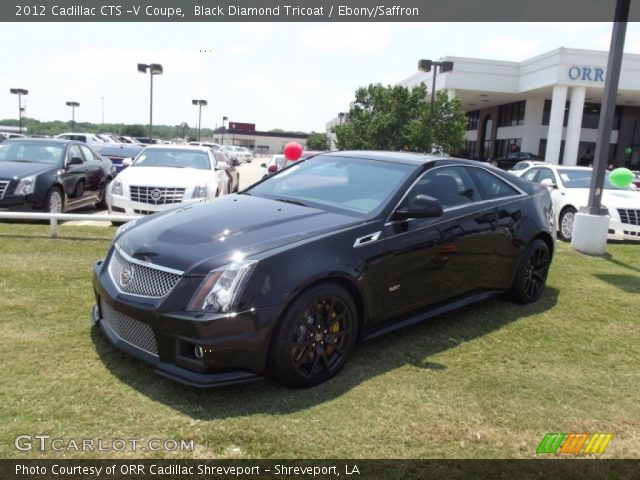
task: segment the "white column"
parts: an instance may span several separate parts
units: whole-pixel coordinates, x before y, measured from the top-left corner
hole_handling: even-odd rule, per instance
[[[586,93],[586,87],[572,87],[571,91],[570,104],[566,134],[564,155],[563,160],[563,165],[577,165],[578,150],[579,146],[582,120]]]
[[[542,121],[544,106],[544,99],[538,98],[530,98],[526,100],[521,151],[526,152],[539,153],[539,150],[541,134],[544,129],[542,126]],[[544,134],[546,137],[546,132]]]
[[[565,85],[556,85],[553,89],[552,101],[547,139],[547,145],[545,159],[548,163],[555,164],[559,164],[559,159],[561,144],[563,129],[564,114],[568,87]]]

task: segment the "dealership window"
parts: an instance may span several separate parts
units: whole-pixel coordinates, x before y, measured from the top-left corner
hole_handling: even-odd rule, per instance
[[[539,155],[541,159],[545,159],[546,157],[547,139],[543,138],[544,139],[540,139],[538,155]],[[559,164],[562,164],[565,145],[565,141],[563,140],[562,139],[561,143],[559,159]]]
[[[504,139],[496,141],[496,148],[495,155],[498,157],[507,156],[509,153],[518,152],[521,150],[522,140],[521,138],[514,138],[510,139]]]
[[[551,100],[545,100],[542,121],[542,125],[548,126],[549,124],[551,108],[551,104],[552,104]],[[563,126],[567,126],[569,106],[569,102],[565,102],[565,106],[563,124]]]
[[[593,164],[595,156],[595,152],[596,142],[579,142],[578,152],[577,165],[584,166],[589,166]],[[609,164],[614,164],[617,152],[617,144],[611,143],[610,142],[607,160]]]
[[[475,109],[475,111],[468,112],[466,113],[467,117],[467,131],[477,130],[478,126],[479,115],[479,111]]]
[[[477,159],[477,153],[476,155],[477,146],[477,142],[475,141],[467,141],[465,144],[465,149],[464,154],[465,158],[472,159]]]
[[[597,129],[599,126],[599,121],[601,108],[601,104],[591,103],[585,103],[583,111],[582,122],[582,128]],[[614,113],[613,130],[619,130],[622,107],[616,105]]]
[[[526,101],[521,101],[499,106],[499,118],[498,125],[499,127],[518,126],[524,124],[525,109]]]

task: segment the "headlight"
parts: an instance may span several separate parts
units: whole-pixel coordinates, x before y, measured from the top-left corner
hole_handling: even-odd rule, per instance
[[[114,237],[115,238],[119,237],[121,235],[130,229],[135,226],[139,219],[135,219],[123,224],[118,228]]]
[[[228,312],[234,304],[236,298],[257,262],[258,261],[238,261],[220,268],[209,273],[193,296],[187,308],[187,311],[195,311]]]
[[[207,195],[207,186],[205,185],[199,185],[194,188],[194,190],[192,196],[192,198],[205,198]]]
[[[26,177],[20,180],[19,184],[16,188],[15,193],[17,195],[28,195],[34,193],[35,183],[35,176],[29,176],[31,177]]]
[[[123,195],[123,187],[121,181],[115,180],[112,184],[112,189],[111,191],[112,195],[124,196]]]

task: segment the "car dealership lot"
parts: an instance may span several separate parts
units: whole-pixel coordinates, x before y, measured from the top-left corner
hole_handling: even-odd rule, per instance
[[[640,336],[637,314],[640,289],[640,266],[635,245],[610,244],[606,258],[579,255],[560,242],[544,295],[535,305],[517,306],[500,299],[487,301],[359,345],[341,375],[311,390],[293,390],[268,381],[208,391],[195,390],[151,374],[151,369],[114,349],[89,323],[88,314],[94,301],[89,285],[92,262],[105,254],[114,229],[63,225],[58,240],[48,239],[48,226],[0,224],[0,254],[2,262],[0,313],[3,335],[0,344],[0,390],[3,417],[14,420],[0,425],[2,458],[118,457],[140,458],[161,455],[150,451],[100,452],[16,451],[12,440],[19,434],[48,434],[65,438],[160,438],[195,439],[195,452],[161,452],[162,456],[209,458],[510,458],[532,458],[543,435],[548,431],[613,432],[605,457],[638,457],[640,422],[640,374],[637,368],[637,347]]]

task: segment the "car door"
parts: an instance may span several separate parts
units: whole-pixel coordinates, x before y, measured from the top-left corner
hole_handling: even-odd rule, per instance
[[[72,200],[75,200],[83,197],[85,192],[87,168],[85,164],[85,160],[80,148],[80,144],[75,143],[68,145],[65,160],[65,168],[62,176],[66,197]]]
[[[481,204],[477,185],[463,166],[441,166],[427,171],[416,181],[400,204],[419,194],[430,196],[440,201],[443,207],[443,215],[435,218],[412,218],[404,220],[387,222],[384,230],[387,253],[386,265],[389,288],[387,294],[387,318],[410,313],[425,307],[432,306],[469,293],[482,287],[482,279],[485,271],[493,268],[493,236],[489,234],[494,227],[489,219],[482,221],[483,215],[495,216],[494,209]]]
[[[97,157],[92,150],[85,145],[83,143],[80,148],[84,156],[86,172],[85,176],[86,182],[86,192],[90,194],[95,194],[99,189],[103,181],[104,173],[102,166],[102,160]]]
[[[551,168],[545,167],[535,167],[527,171],[522,177],[537,184],[542,184],[543,180],[550,180],[551,184],[548,188],[551,196],[553,209],[554,212],[559,213],[562,206],[564,194],[556,174]]]

